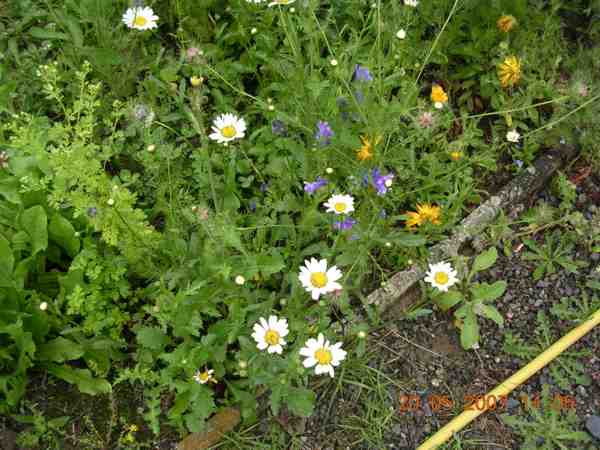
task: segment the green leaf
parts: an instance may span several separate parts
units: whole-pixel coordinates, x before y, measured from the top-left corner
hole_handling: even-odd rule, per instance
[[[235,229],[232,225],[225,225],[223,229],[223,240],[225,245],[243,251],[243,248],[239,233]]]
[[[426,241],[425,237],[414,234],[406,233],[398,233],[393,240],[394,242],[401,246],[408,247],[417,247],[425,245],[427,241]]]
[[[311,390],[303,388],[290,388],[287,392],[287,404],[289,409],[292,413],[302,417],[309,417],[313,411],[316,399],[316,394]]]
[[[267,277],[271,275],[279,272],[285,268],[286,266],[280,253],[274,253],[271,255],[258,255],[256,258],[258,268],[264,277]]]
[[[503,326],[504,320],[502,316],[497,309],[493,306],[480,303],[478,307],[478,313],[484,316],[498,324],[499,326]]]
[[[498,298],[503,295],[506,289],[507,283],[503,280],[499,280],[492,284],[484,283],[479,284],[479,283],[472,285],[470,289],[474,297],[479,300],[489,301],[494,300]]]
[[[151,327],[143,327],[138,330],[137,335],[137,340],[139,344],[147,348],[154,350],[162,350],[168,343],[169,345],[170,340],[160,329]]]
[[[493,247],[477,256],[473,264],[473,270],[476,272],[485,270],[492,266],[496,262],[497,256],[497,251],[495,247]]]
[[[61,363],[66,361],[78,359],[84,355],[84,349],[80,344],[69,340],[60,336],[39,346],[38,352],[36,355],[39,360],[57,362]]]
[[[57,377],[77,386],[82,393],[91,395],[102,394],[106,394],[111,392],[111,386],[105,379],[93,377],[89,369],[78,369],[63,365],[53,365],[48,368],[48,372]]]
[[[21,204],[21,196],[19,193],[19,181],[15,178],[11,177],[9,178],[0,180],[0,195],[6,198],[10,202],[16,204]]]
[[[444,311],[448,310],[460,302],[463,298],[462,294],[457,291],[448,291],[439,296],[434,299],[435,303]]]
[[[68,35],[64,33],[53,31],[38,27],[33,27],[29,30],[29,34],[33,37],[38,39],[49,40],[57,39],[62,40],[68,40]]]
[[[76,237],[76,230],[70,222],[60,214],[54,214],[51,219],[48,229],[50,238],[52,240],[66,250],[67,254],[71,257],[75,257],[78,253],[80,249],[80,241],[78,237]]]
[[[470,349],[473,345],[477,343],[479,339],[479,327],[476,316],[472,308],[468,308],[466,311],[466,314],[463,321],[463,327],[461,331],[461,344],[464,349]]]
[[[3,279],[9,280],[13,272],[15,259],[14,258],[12,250],[8,241],[0,234],[0,280]]]
[[[46,249],[48,244],[47,216],[43,207],[39,205],[36,205],[24,211],[21,217],[21,224],[31,239],[32,251],[32,255],[34,255],[40,251]]]

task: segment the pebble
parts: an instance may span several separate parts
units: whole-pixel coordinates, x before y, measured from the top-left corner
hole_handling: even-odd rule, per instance
[[[593,415],[588,418],[585,425],[587,429],[595,438],[600,439],[600,416]]]

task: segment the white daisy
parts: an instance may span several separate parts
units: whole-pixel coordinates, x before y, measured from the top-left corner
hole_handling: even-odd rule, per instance
[[[287,5],[291,4],[295,2],[295,0],[273,0],[275,1],[271,1],[268,5],[268,7],[270,7],[278,5]]]
[[[303,348],[299,352],[301,356],[307,357],[303,362],[304,367],[308,368],[315,366],[315,375],[328,373],[333,379],[334,375],[334,367],[337,367],[341,361],[345,359],[347,352],[341,349],[342,342],[331,345],[329,341],[324,338],[323,334],[320,333],[317,339],[312,338],[308,340]]]
[[[210,139],[217,141],[219,143],[226,143],[245,136],[246,125],[245,120],[231,113],[227,113],[216,117],[213,122],[212,130],[213,132],[209,135]]]
[[[425,281],[429,283],[434,287],[443,292],[448,291],[448,288],[458,282],[457,273],[452,267],[450,263],[442,262],[435,264],[429,264],[429,270],[426,274]]]
[[[406,31],[404,29],[400,29],[396,34],[396,37],[399,39],[405,39],[406,37]]]
[[[130,28],[141,30],[153,29],[157,27],[158,16],[155,15],[151,7],[134,7],[128,9],[122,17],[122,22]]]
[[[199,370],[195,373],[194,378],[195,381],[201,384],[205,384],[209,382],[216,383],[217,383],[216,379],[213,376],[214,370],[210,369],[212,370],[204,370],[206,371],[202,372]]]
[[[354,211],[354,200],[352,196],[348,195],[342,195],[336,194],[329,198],[327,202],[323,204],[327,208],[326,212],[333,212],[336,214],[348,214]]]
[[[406,6],[417,7],[419,2],[418,0],[404,0],[404,3]]]
[[[518,143],[520,138],[520,134],[515,130],[517,129],[514,129],[508,132],[507,131],[506,137],[507,141],[514,143]]]
[[[329,293],[337,290],[341,290],[342,286],[337,282],[342,276],[341,272],[335,265],[327,270],[327,260],[325,259],[318,261],[314,258],[304,261],[305,266],[300,267],[299,279],[306,291],[311,292],[312,300],[318,300],[320,295]]]
[[[286,343],[283,338],[289,333],[287,320],[285,318],[279,319],[276,316],[270,315],[268,321],[262,317],[259,319],[259,323],[256,323],[253,328],[254,332],[252,335],[253,339],[257,342],[257,348],[264,351],[266,348],[268,353],[276,353],[281,354],[283,350],[282,346],[287,344]]]

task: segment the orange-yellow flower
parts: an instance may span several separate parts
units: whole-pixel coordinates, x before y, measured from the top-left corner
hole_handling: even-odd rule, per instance
[[[498,74],[502,87],[512,86],[518,83],[520,79],[521,75],[521,67],[519,59],[515,56],[508,56],[498,67]]]
[[[415,226],[419,226],[425,223],[425,222],[429,222],[435,225],[439,225],[441,223],[440,219],[441,213],[441,209],[439,206],[435,206],[428,203],[421,204],[417,204],[416,212],[411,211],[405,214],[409,217],[406,221],[406,228],[412,228]]]
[[[497,26],[500,31],[507,33],[517,24],[517,21],[515,17],[511,15],[502,15],[497,21]]]
[[[448,96],[442,87],[436,84],[435,83],[432,87],[431,94],[431,99],[434,103],[437,108],[439,104],[440,105],[443,106],[448,100]]]
[[[382,136],[377,136],[373,142],[366,136],[362,136],[360,137],[362,144],[361,148],[356,150],[357,154],[356,156],[358,160],[362,161],[374,158],[373,157],[373,150],[374,146],[380,143],[382,139]]]

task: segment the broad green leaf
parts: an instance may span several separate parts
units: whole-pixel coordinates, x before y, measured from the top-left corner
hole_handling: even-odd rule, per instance
[[[84,349],[80,344],[69,340],[61,336],[58,337],[39,346],[38,351],[36,356],[39,360],[56,362],[61,363],[67,361],[77,359],[84,355]]]
[[[7,282],[9,280],[14,268],[14,263],[15,261],[13,253],[9,243],[1,234],[0,237],[0,279],[6,278]]]
[[[473,266],[473,270],[477,272],[485,270],[493,266],[496,261],[497,257],[497,251],[495,247],[493,247],[477,256],[474,261]]]
[[[51,219],[48,229],[50,238],[59,245],[66,250],[67,254],[71,257],[75,257],[80,249],[80,241],[78,237],[76,237],[76,232],[72,224],[60,214],[54,214]]]
[[[0,180],[0,196],[3,196],[7,200],[12,203],[17,204],[21,204],[21,196],[19,193],[19,181],[15,178],[8,177],[10,178]]]
[[[46,249],[48,244],[47,216],[43,207],[39,205],[36,205],[24,211],[21,217],[21,224],[31,239],[32,255],[34,255],[40,251]]]
[[[271,255],[258,255],[256,259],[258,267],[263,276],[267,277],[271,275],[279,272],[286,267],[282,257],[279,253],[274,253]]]
[[[478,312],[489,319],[492,320],[500,326],[504,325],[504,320],[502,316],[499,312],[494,306],[481,303],[478,307]]]
[[[154,350],[162,350],[170,341],[169,337],[164,334],[163,331],[157,328],[149,327],[143,327],[138,330],[137,335],[137,340],[139,344],[147,348]]]
[[[491,301],[496,299],[503,295],[506,289],[507,283],[503,280],[499,280],[492,284],[484,283],[479,283],[472,285],[470,289],[474,297],[479,300]]]
[[[68,35],[64,33],[53,31],[38,27],[33,27],[29,30],[29,34],[33,37],[38,39],[49,40],[57,39],[60,40],[68,40]]]
[[[287,392],[287,404],[290,411],[295,414],[302,417],[309,417],[313,411],[316,399],[316,394],[311,390],[303,388],[290,388]]]
[[[434,299],[435,303],[444,311],[448,310],[460,302],[463,298],[462,294],[457,291],[448,291],[439,296]]]
[[[48,372],[57,377],[77,386],[82,393],[91,395],[102,394],[106,394],[111,392],[111,385],[104,379],[94,377],[89,369],[80,369],[74,368],[64,365],[52,365],[48,368]]]
[[[476,316],[472,308],[469,308],[466,312],[466,314],[463,320],[463,327],[461,331],[461,344],[464,349],[470,349],[475,344],[479,341],[479,327]]]

